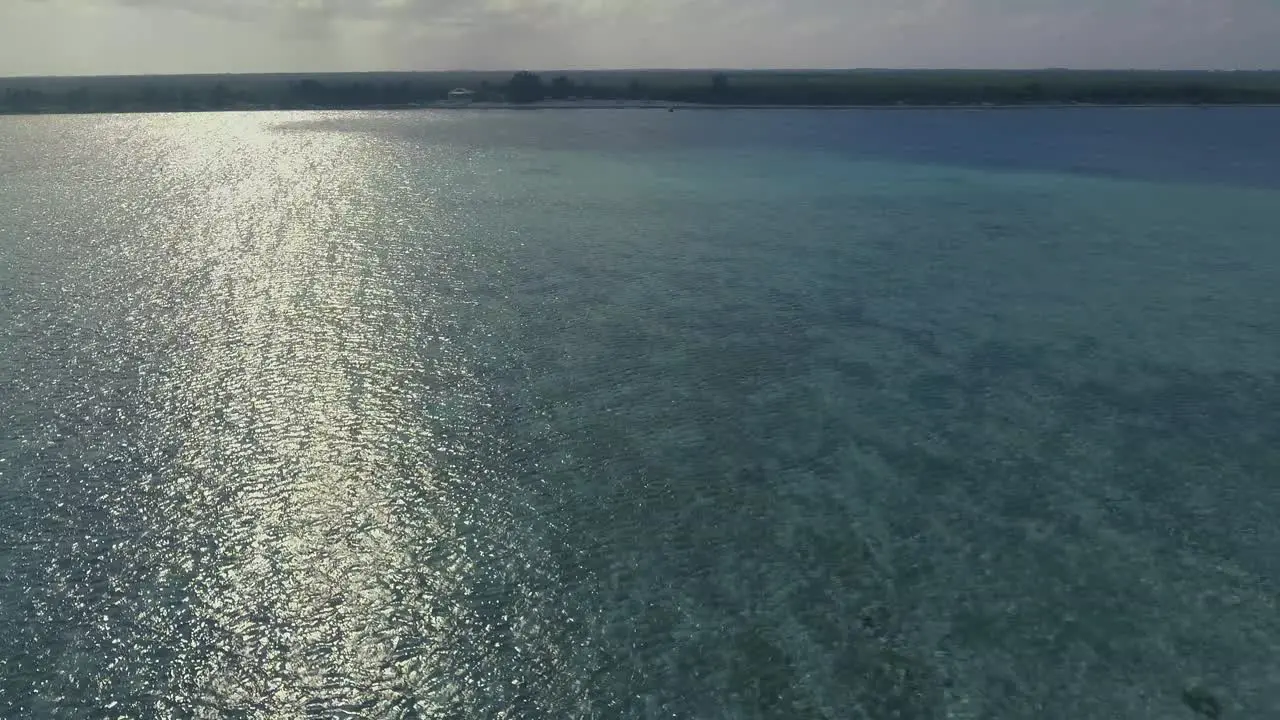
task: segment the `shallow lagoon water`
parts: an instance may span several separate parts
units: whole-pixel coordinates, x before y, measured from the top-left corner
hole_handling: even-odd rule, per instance
[[[1186,718],[1280,713],[1280,528],[1280,330],[1280,148],[1270,136],[1280,115],[1269,109],[1027,111],[274,113],[2,118],[0,122],[0,714],[5,717]]]

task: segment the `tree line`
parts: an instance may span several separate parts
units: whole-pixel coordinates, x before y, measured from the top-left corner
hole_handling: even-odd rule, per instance
[[[1070,103],[1107,104],[1280,104],[1280,81],[1260,84],[1237,81],[1231,73],[1187,75],[1177,74],[1106,75],[1062,73],[1037,74],[971,73],[960,77],[931,73],[829,73],[794,76],[782,73],[680,73],[577,79],[561,73],[547,80],[535,72],[519,71],[504,82],[482,81],[472,89],[475,101],[529,104],[547,100],[625,100],[742,105],[1022,105]],[[61,89],[10,87],[0,93],[0,113],[230,110],[234,109],[329,109],[427,106],[446,100],[453,87],[428,74],[423,79],[351,80],[305,78],[269,83],[240,83],[233,77],[214,83],[151,78],[102,86],[91,82]]]

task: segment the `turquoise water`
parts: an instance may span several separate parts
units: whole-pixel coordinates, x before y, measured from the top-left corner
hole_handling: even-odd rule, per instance
[[[1280,716],[1280,327],[1280,161],[1275,110],[1112,110],[1085,112],[516,112],[154,115],[0,119],[0,596],[0,718],[1180,718]]]

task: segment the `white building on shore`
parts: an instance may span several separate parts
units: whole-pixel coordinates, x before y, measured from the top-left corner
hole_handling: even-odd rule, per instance
[[[464,105],[473,102],[475,97],[475,92],[471,90],[463,88],[458,88],[448,92],[447,99],[450,104]]]

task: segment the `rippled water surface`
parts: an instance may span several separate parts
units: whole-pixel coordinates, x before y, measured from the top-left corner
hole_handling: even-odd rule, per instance
[[[0,118],[0,718],[1137,718],[1280,718],[1280,154],[1274,110],[639,113],[635,112],[247,114]]]

